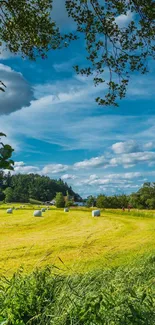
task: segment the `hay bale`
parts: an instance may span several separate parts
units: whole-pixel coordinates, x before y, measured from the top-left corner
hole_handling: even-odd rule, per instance
[[[100,215],[100,210],[93,210],[92,212],[92,216],[95,217],[101,216]]]
[[[64,208],[64,212],[69,212],[69,209],[68,208]]]
[[[44,208],[42,208],[41,211],[44,212],[47,210]]]
[[[12,210],[13,212],[12,208],[8,209],[7,208],[7,213],[10,214],[12,214]]]
[[[33,214],[34,217],[42,217],[42,211],[40,210],[35,210]]]

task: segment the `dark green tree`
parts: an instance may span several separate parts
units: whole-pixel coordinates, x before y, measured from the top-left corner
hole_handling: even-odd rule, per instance
[[[56,199],[55,197],[56,203],[56,207],[59,208],[63,208],[65,206],[65,202],[63,194],[60,192],[56,194]]]
[[[97,198],[96,202],[96,206],[99,208],[108,208],[109,206],[108,202],[108,198],[104,195],[99,195]]]
[[[96,203],[96,198],[91,195],[91,196],[88,197],[86,201],[86,206],[89,207],[94,207]]]
[[[5,189],[7,190],[4,191],[5,195],[5,202],[9,203],[14,202],[14,196],[13,189],[9,187]]]

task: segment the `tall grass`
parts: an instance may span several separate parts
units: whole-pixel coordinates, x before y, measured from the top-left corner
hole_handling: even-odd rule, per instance
[[[155,325],[155,256],[152,255],[134,264],[124,268],[113,268],[105,271],[101,270],[89,272],[84,275],[64,276],[54,267],[47,267],[43,270],[36,269],[30,275],[24,275],[22,268],[9,279],[2,276],[0,282],[0,325],[24,325],[28,324],[37,325],[112,325]]]

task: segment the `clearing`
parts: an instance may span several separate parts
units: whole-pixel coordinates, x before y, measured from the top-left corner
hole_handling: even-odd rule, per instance
[[[26,207],[22,209],[16,210],[11,214],[6,214],[6,207],[0,210],[0,272],[10,274],[22,265],[26,271],[30,271],[36,266],[40,267],[48,264],[52,264],[68,272],[84,272],[90,269],[95,268],[114,266],[129,263],[132,259],[155,251],[155,211],[141,211],[123,212],[120,210],[103,210],[100,218],[92,218],[91,213],[91,209],[73,209],[66,213],[62,210],[52,208],[44,213],[42,218],[33,217],[33,209]]]

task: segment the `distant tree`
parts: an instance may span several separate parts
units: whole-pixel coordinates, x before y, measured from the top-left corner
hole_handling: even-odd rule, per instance
[[[56,207],[59,208],[63,208],[65,206],[65,202],[63,194],[60,192],[56,194],[56,199],[55,197],[56,203]]]
[[[96,198],[92,196],[89,196],[86,201],[86,206],[89,207],[94,207],[96,203]]]
[[[153,210],[154,208],[155,210],[155,198],[151,198],[146,200],[146,204],[148,208]]]
[[[109,206],[108,202],[108,198],[104,195],[99,195],[97,198],[96,202],[96,206],[99,208],[108,208]]]
[[[136,193],[132,193],[129,198],[129,204],[134,208],[140,209],[145,208],[141,200],[141,198],[140,194]]]
[[[70,207],[74,205],[74,204],[73,200],[67,200],[65,203],[65,207]]]
[[[0,175],[1,187],[2,191],[9,187],[10,188],[12,188],[13,192],[13,201],[16,202],[29,202],[30,199],[41,201],[43,202],[50,201],[55,198],[57,192],[61,192],[64,196],[66,193],[66,191],[71,191],[72,195],[76,197],[77,194],[65,183],[61,182],[61,184],[56,180],[50,179],[50,178],[46,176],[42,176],[35,174],[21,174],[11,175],[11,173],[10,172],[6,174],[1,171]]]
[[[121,196],[120,194],[117,198],[119,203],[119,207],[122,208],[123,207],[127,208],[127,207],[129,203],[129,199],[127,195],[123,194]]]
[[[13,189],[9,187],[4,191],[5,195],[5,202],[10,203],[14,201]]]

